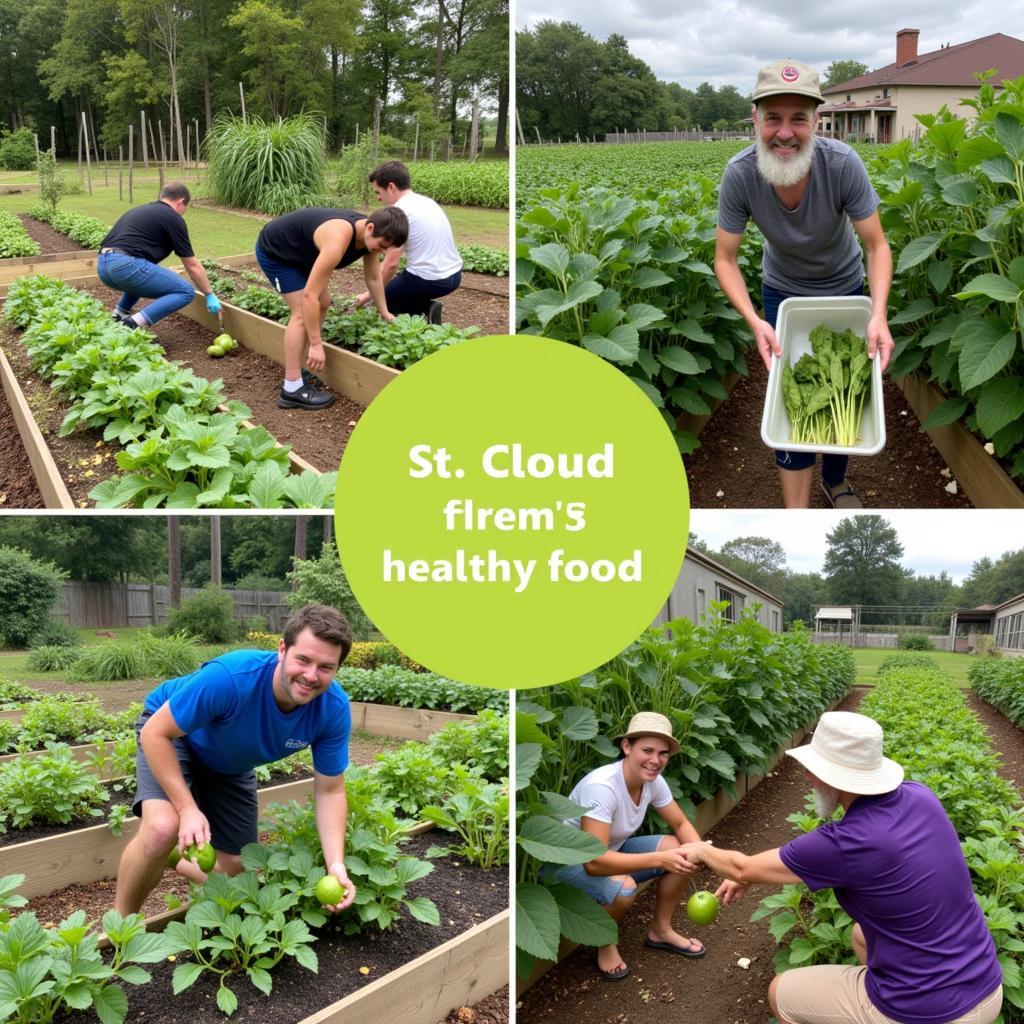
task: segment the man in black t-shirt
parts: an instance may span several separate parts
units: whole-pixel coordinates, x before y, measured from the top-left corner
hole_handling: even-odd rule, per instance
[[[115,318],[129,328],[149,327],[162,318],[189,304],[195,296],[195,287],[182,277],[157,265],[172,252],[178,256],[190,278],[205,296],[207,310],[215,315],[221,310],[221,303],[212,290],[206,272],[192,250],[184,215],[190,200],[189,190],[182,182],[169,182],[162,187],[157,201],[130,210],[121,216],[101,243],[97,263],[98,275],[103,283],[122,292],[114,311]],[[133,316],[132,310],[141,297],[155,300]]]

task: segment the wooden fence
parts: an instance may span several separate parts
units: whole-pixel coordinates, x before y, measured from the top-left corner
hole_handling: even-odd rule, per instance
[[[105,628],[162,625],[167,623],[169,589],[166,585],[103,583],[71,581],[65,583],[53,615],[76,628]],[[235,616],[243,621],[253,616],[266,617],[268,631],[277,632],[282,628],[289,611],[284,603],[286,592],[239,590],[226,590],[235,602]],[[182,587],[182,599],[201,593],[199,589]]]

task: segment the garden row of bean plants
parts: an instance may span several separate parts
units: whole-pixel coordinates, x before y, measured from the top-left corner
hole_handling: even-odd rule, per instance
[[[57,231],[68,236],[72,240],[87,249],[98,249],[104,237],[109,233],[111,226],[89,215],[71,211],[55,209],[44,203],[36,203],[29,207],[28,215],[35,219],[49,224]]]
[[[1024,726],[1024,658],[1011,658],[1003,660],[976,660],[972,662],[968,674],[971,687],[981,698],[995,707],[1017,726]]]
[[[211,383],[175,361],[168,361],[149,331],[131,331],[115,322],[99,300],[41,275],[16,279],[10,286],[4,308],[5,318],[24,330],[20,340],[40,375],[72,405],[59,431],[66,436],[81,426],[103,431],[103,438],[126,446],[115,458],[124,475],[107,478],[89,493],[98,507],[189,508],[201,507],[323,508],[333,495],[336,473],[289,473],[288,448],[280,447],[265,427],[244,428],[252,410],[239,401],[227,401],[228,412],[215,411],[226,400],[220,379]]]
[[[938,115],[918,115],[926,130],[918,146],[906,141],[890,148],[869,163],[869,172],[882,200],[881,219],[897,261],[890,306],[897,345],[893,365],[894,376],[923,371],[948,397],[925,421],[926,428],[962,420],[1009,461],[1013,474],[1024,477],[1024,221],[1019,214],[1024,201],[1024,77],[1008,80],[998,93],[991,82],[982,85],[969,117],[944,108]]]
[[[712,268],[715,248],[717,180],[692,176],[660,189],[640,184],[632,191],[599,185],[582,188],[577,182],[538,190],[518,214],[516,260],[517,324],[519,333],[539,334],[581,346],[620,367],[660,409],[684,454],[699,445],[692,432],[675,428],[681,413],[701,415],[711,412],[709,402],[727,397],[721,380],[732,372],[746,373],[744,350],[753,343],[749,329],[719,288]],[[751,230],[745,234],[738,260],[750,286],[755,286],[760,267],[761,235]]]
[[[618,756],[610,737],[619,736],[637,711],[656,711],[668,716],[682,749],[663,772],[671,791],[692,821],[696,815],[696,804],[722,790],[735,797],[735,780],[744,773],[760,774],[790,736],[847,693],[855,680],[855,665],[849,648],[813,644],[802,635],[772,633],[748,613],[732,624],[723,618],[725,605],[716,603],[706,624],[698,626],[683,618],[647,632],[621,655],[593,673],[555,688],[535,691],[517,701],[516,809],[519,876],[517,887],[517,974],[528,974],[535,958],[555,960],[561,936],[593,946],[615,941],[616,925],[599,907],[572,887],[552,884],[540,873],[544,864],[583,864],[604,852],[603,845],[588,834],[563,822],[584,811],[564,796],[585,773]]]
[[[40,245],[30,237],[19,219],[12,213],[5,211],[0,211],[0,259],[38,255],[41,251]]]
[[[408,164],[416,192],[426,195],[443,205],[482,207],[496,209],[506,209],[509,205],[509,163],[505,160],[454,160],[450,161],[419,161]]]
[[[912,667],[888,667],[857,710],[876,719],[885,731],[885,753],[904,767],[907,779],[924,783],[938,796],[957,831],[971,873],[972,883],[992,933],[1003,972],[1004,996],[1003,1020],[1014,1021],[1024,1017],[1024,866],[1019,853],[1024,831],[1024,813],[1019,792],[997,774],[998,761],[983,727],[947,674],[919,663]],[[789,940],[776,956],[775,969],[818,963],[855,962],[850,945],[851,919],[839,907],[830,889],[810,895],[803,885],[791,885],[763,901],[753,918],[770,917],[770,927],[777,941]],[[801,832],[821,825],[808,803],[808,812],[790,818]]]

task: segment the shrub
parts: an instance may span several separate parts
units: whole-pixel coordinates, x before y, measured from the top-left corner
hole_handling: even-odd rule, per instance
[[[28,646],[30,636],[47,625],[50,611],[58,596],[62,582],[68,574],[49,562],[37,560],[18,548],[0,546],[0,646],[22,648]]]
[[[53,150],[40,151],[37,164],[40,186],[40,193],[43,203],[50,211],[51,215],[56,213],[58,203],[62,195],[66,194],[68,190],[68,183],[64,176],[59,172]]]
[[[248,646],[254,648],[264,650],[275,650],[279,647],[280,635],[256,630],[251,630],[246,633],[245,640]]]
[[[27,659],[27,664],[30,670],[43,672],[64,671],[76,662],[80,656],[80,651],[74,647],[55,645],[43,645],[33,647]]]
[[[886,657],[879,666],[876,674],[881,676],[893,670],[906,669],[938,669],[938,664],[934,658],[919,653],[901,653]]]
[[[228,643],[240,639],[244,634],[244,626],[234,617],[235,607],[231,594],[212,584],[194,596],[183,599],[178,609],[168,609],[168,624],[171,632],[185,634],[203,643]]]
[[[917,651],[931,651],[934,649],[931,641],[927,636],[917,633],[899,633],[897,637],[897,646],[900,650]]]
[[[203,144],[208,164],[207,187],[211,196],[220,203],[277,215],[305,206],[322,204],[325,199],[326,156],[321,122],[313,115],[302,114],[268,123],[251,115],[246,123],[235,117],[219,116]]]
[[[34,133],[28,128],[20,128],[13,132],[5,131],[0,138],[0,166],[10,170],[32,170],[36,164],[36,153]]]
[[[36,821],[51,824],[68,824],[77,817],[103,815],[99,808],[108,798],[108,792],[83,764],[76,761],[67,748],[56,748],[41,757],[8,762],[0,770],[0,829],[5,831],[8,823],[19,829]]]
[[[81,645],[81,640],[76,629],[69,624],[54,618],[49,618],[46,623],[33,633],[29,640],[29,648],[50,647],[60,647],[73,648]]]
[[[978,636],[975,646],[975,653],[984,656],[997,656],[995,645],[995,636],[991,634],[986,634]]]
[[[81,655],[71,668],[70,677],[77,681],[95,682],[144,678],[146,674],[145,669],[146,661],[142,649],[135,640],[111,640],[82,650]]]
[[[147,631],[138,638],[145,662],[145,675],[163,678],[173,678],[193,672],[200,664],[199,653],[193,641],[186,636],[176,635],[161,637]]]
[[[297,584],[296,589],[286,596],[287,605],[293,610],[308,603],[318,603],[330,606],[342,612],[348,620],[354,639],[366,640],[373,626],[354,597],[341,565],[334,542],[323,544],[319,558],[307,560],[294,559],[294,570],[287,574],[289,580]]]

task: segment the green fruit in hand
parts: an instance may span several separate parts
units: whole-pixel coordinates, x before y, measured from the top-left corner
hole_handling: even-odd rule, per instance
[[[321,905],[336,905],[344,899],[345,891],[340,881],[333,874],[327,874],[317,883],[314,894]]]
[[[719,903],[715,895],[707,891],[699,891],[692,894],[687,903],[687,913],[692,922],[698,925],[706,925],[711,923],[717,918],[719,910]]]
[[[224,350],[218,345],[214,344],[207,348],[207,354],[215,358],[220,358],[225,354]]]
[[[194,843],[188,846],[184,852],[184,856],[189,860],[194,862],[205,873],[209,873],[213,868],[216,861],[216,852],[210,844],[203,844],[197,847]]]
[[[167,860],[167,867],[169,868],[174,869],[181,858],[181,851],[175,846],[168,855]]]

